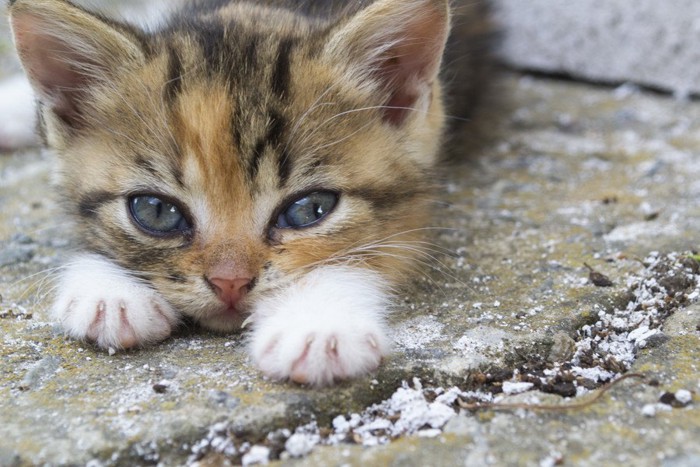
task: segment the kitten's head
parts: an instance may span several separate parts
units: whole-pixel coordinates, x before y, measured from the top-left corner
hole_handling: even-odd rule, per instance
[[[46,140],[59,156],[58,186],[86,249],[104,255],[149,283],[177,308],[211,328],[226,330],[239,326],[241,313],[259,296],[325,263],[350,263],[377,271],[392,282],[409,266],[428,212],[432,173],[444,120],[437,76],[449,25],[447,0],[378,0],[366,8],[325,21],[249,3],[230,3],[218,8],[196,10],[175,18],[158,32],[146,32],[93,15],[63,0],[16,0],[9,9],[19,55],[38,95]]]

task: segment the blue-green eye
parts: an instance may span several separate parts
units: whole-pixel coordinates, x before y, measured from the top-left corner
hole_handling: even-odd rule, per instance
[[[177,205],[154,196],[132,196],[129,201],[130,213],[134,220],[145,230],[156,235],[187,232],[191,227],[184,215],[182,211]]]
[[[284,211],[280,213],[277,220],[276,227],[285,229],[290,228],[300,228],[309,226],[319,221],[331,212],[336,205],[338,200],[338,195],[332,192],[315,192],[301,198],[289,205]]]

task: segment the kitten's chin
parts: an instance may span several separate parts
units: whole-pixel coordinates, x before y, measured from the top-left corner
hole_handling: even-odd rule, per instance
[[[229,332],[241,329],[242,326],[248,316],[247,312],[234,309],[221,309],[223,310],[214,311],[198,319],[199,324],[203,327],[210,330],[220,332]]]

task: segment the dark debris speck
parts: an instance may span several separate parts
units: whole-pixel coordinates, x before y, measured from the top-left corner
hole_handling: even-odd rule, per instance
[[[680,401],[676,398],[675,394],[670,392],[665,392],[659,397],[659,402],[664,404],[669,405],[674,408],[682,408],[688,405],[689,403]]]
[[[584,262],[584,266],[589,269],[589,281],[594,285],[598,287],[611,287],[615,284],[607,276],[599,272],[595,271],[592,267],[585,263]]]

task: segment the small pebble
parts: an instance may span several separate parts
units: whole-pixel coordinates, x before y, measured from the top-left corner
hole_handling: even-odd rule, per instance
[[[679,402],[684,405],[689,405],[692,401],[692,394],[690,391],[683,389],[676,391],[675,395],[675,399]]]
[[[647,417],[654,417],[656,414],[656,408],[655,404],[647,404],[643,406],[642,410],[642,414]]]

